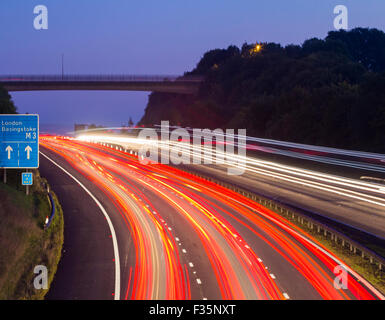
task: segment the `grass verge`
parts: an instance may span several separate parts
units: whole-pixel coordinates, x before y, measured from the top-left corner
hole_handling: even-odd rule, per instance
[[[24,187],[20,186],[21,182],[21,170],[7,170],[7,184],[0,182],[0,300],[7,300],[26,299],[30,300],[43,299],[48,291],[44,289],[36,290],[33,284],[34,278],[38,275],[33,272],[36,265],[45,265],[48,270],[48,289],[54,277],[61,255],[64,237],[64,227],[63,212],[56,196],[52,193],[56,208],[56,214],[49,228],[44,231],[44,221],[51,213],[51,208],[47,193],[43,186],[46,181],[40,177],[38,170],[34,170],[34,184],[31,188],[30,195],[26,196]]]

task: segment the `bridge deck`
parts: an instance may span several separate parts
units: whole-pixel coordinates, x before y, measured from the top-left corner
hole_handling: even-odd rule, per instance
[[[193,76],[157,75],[65,75],[6,75],[0,77],[0,85],[9,91],[34,91],[57,90],[110,90],[133,91],[147,91],[168,92],[188,94],[195,94],[204,78]]]

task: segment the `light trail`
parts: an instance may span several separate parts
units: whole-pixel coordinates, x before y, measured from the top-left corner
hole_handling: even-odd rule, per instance
[[[138,148],[143,145],[158,147],[168,151],[175,147],[180,148],[187,155],[191,158],[201,156],[204,149],[207,154],[212,153],[213,158],[225,159],[222,164],[227,167],[231,167],[235,164],[244,164],[245,172],[260,174],[264,176],[281,180],[300,185],[304,185],[311,188],[347,197],[383,207],[385,207],[385,188],[380,185],[318,172],[275,163],[268,161],[259,160],[255,158],[227,154],[218,150],[213,151],[211,147],[194,146],[188,143],[164,141],[147,140],[128,137],[105,135],[87,135],[79,137],[80,141],[111,143],[121,145],[125,148]]]
[[[280,274],[275,272],[273,278],[258,253],[258,241],[269,247],[275,253],[308,283],[322,299],[363,299],[384,298],[381,294],[361,284],[349,268],[349,291],[336,290],[333,285],[333,268],[341,262],[326,249],[291,223],[267,209],[232,191],[164,165],[144,165],[129,153],[100,145],[47,136],[41,138],[42,146],[61,156],[75,169],[96,185],[115,206],[120,214],[123,223],[131,235],[134,248],[132,253],[134,257],[133,262],[124,272],[128,275],[127,289],[123,296],[128,299],[188,299],[197,297],[192,295],[193,286],[203,286],[203,291],[206,284],[186,267],[191,264],[197,268],[206,260],[212,275],[209,280],[216,284],[220,299],[286,299],[293,296],[290,287],[283,288],[280,283]],[[186,250],[180,243],[187,241],[185,233],[175,236],[174,230],[180,228],[186,230],[186,234],[194,234],[200,243],[194,244],[200,248],[201,258],[192,262],[188,257],[190,249]],[[175,218],[160,208],[172,208]],[[148,192],[157,197],[157,202],[151,201]],[[181,220],[181,226],[173,224],[175,219]],[[158,207],[160,202],[166,205]]]

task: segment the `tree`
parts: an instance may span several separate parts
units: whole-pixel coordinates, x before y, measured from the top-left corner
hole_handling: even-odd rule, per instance
[[[377,72],[385,72],[385,32],[376,29],[362,28],[356,28],[348,32],[343,30],[329,32],[325,42],[337,41],[345,45],[348,54],[352,60],[361,64],[370,71]]]
[[[131,127],[135,124],[134,123],[131,117],[129,117],[128,126]]]
[[[16,113],[16,108],[12,100],[11,101],[11,97],[8,92],[4,88],[0,86],[0,114],[11,114]]]
[[[385,48],[385,34],[379,30],[358,28],[350,31],[330,32],[325,39],[310,39],[304,42],[302,46],[289,45],[284,48],[274,43],[263,43],[257,54],[250,54],[256,45],[244,43],[241,49],[231,46],[226,49],[209,50],[191,73],[205,75],[205,81],[201,84],[198,95],[187,95],[164,93],[152,93],[140,124],[155,124],[164,119],[169,119],[171,124],[201,128],[246,128],[249,135],[303,143],[376,152],[385,152],[385,72]]]

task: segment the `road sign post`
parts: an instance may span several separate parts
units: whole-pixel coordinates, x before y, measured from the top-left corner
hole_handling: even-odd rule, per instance
[[[0,114],[0,168],[4,168],[4,184],[7,180],[6,171],[7,168],[24,168],[26,169],[39,167],[39,115]],[[26,186],[26,194],[29,195],[29,187],[33,182],[32,173],[26,172],[22,174],[22,184]]]
[[[31,115],[7,114],[5,115],[0,115],[0,168],[38,168],[39,166],[39,115]]]
[[[26,187],[26,195],[29,195],[29,185],[30,187],[33,183],[33,174],[32,172],[28,172],[28,169],[27,172],[23,172],[22,175],[22,185],[25,185]]]

